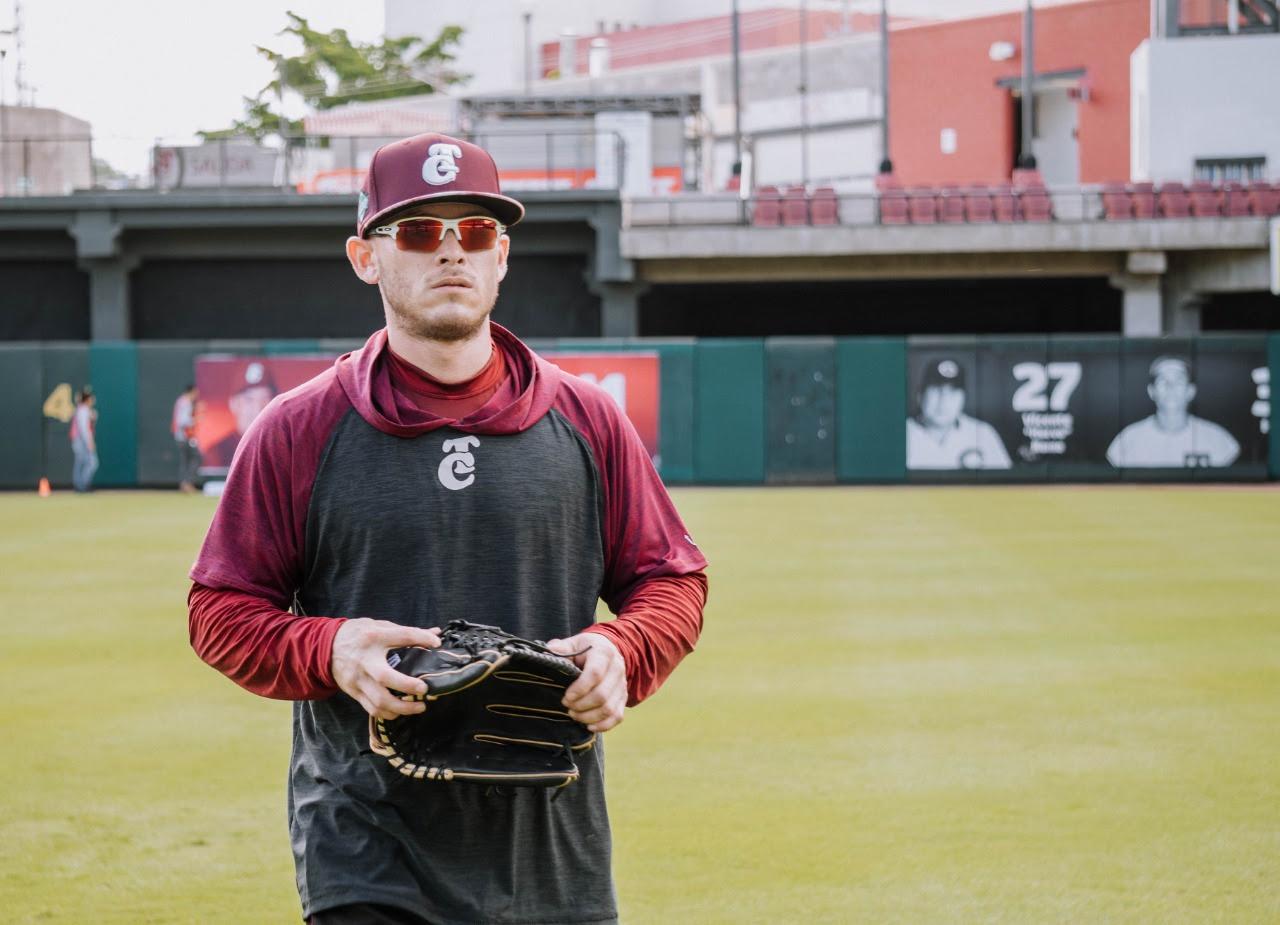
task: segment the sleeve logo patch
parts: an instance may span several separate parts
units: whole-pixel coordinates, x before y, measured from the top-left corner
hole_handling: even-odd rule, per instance
[[[475,480],[476,459],[469,450],[480,445],[479,439],[471,435],[463,437],[445,440],[442,445],[442,452],[448,454],[441,461],[438,468],[438,477],[442,485],[449,490],[461,490],[472,484]]]

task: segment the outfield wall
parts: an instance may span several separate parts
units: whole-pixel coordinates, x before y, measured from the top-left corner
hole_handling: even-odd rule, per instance
[[[670,484],[785,484],[1013,481],[1259,480],[1280,478],[1280,445],[1269,439],[1269,382],[1280,373],[1280,333],[1149,340],[1105,336],[529,341],[536,350],[581,353],[655,352],[660,356],[659,469]],[[43,475],[56,487],[69,484],[72,463],[66,427],[50,397],[91,381],[98,396],[100,467],[95,484],[104,487],[175,485],[178,459],[169,428],[173,399],[193,378],[194,360],[205,353],[256,356],[337,354],[358,346],[354,341],[287,340],[0,344],[0,488],[34,488]],[[1181,389],[1194,417],[1183,442],[1152,428],[1157,390]],[[922,399],[930,386],[964,404],[956,428],[923,428]]]

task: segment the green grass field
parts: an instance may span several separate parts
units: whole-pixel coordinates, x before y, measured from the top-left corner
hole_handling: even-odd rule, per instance
[[[663,690],[607,737],[618,890],[625,923],[1270,922],[1280,920],[1280,491],[1257,488],[1036,488],[681,490],[675,498],[713,566],[703,644]],[[144,492],[46,498],[0,494],[0,721],[0,922],[288,923],[299,919],[284,814],[289,707],[246,694],[199,662],[186,644],[184,576],[213,510],[209,500]]]

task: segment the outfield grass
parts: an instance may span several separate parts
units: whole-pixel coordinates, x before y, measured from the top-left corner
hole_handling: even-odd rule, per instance
[[[675,497],[712,564],[712,593],[702,645],[664,690],[607,737],[619,896],[625,923],[782,922],[1274,922],[1280,913],[1280,491],[1263,489],[1069,488],[683,490]],[[0,721],[0,922],[297,922],[284,812],[289,707],[248,696],[199,662],[186,646],[184,575],[213,510],[210,500],[150,493],[0,495]]]

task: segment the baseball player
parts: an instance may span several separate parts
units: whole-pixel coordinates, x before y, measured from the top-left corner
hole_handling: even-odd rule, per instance
[[[917,396],[919,416],[907,419],[907,468],[912,469],[1010,469],[1011,461],[999,436],[991,425],[963,413],[966,396],[965,373],[963,366],[953,359],[944,358],[933,362],[925,369]]]
[[[1240,446],[1228,431],[1219,425],[1189,413],[1189,407],[1196,394],[1188,361],[1181,356],[1165,355],[1156,358],[1150,365],[1147,393],[1156,406],[1155,413],[1126,427],[1114,438],[1107,451],[1107,459],[1113,466],[1138,468],[1165,467],[1229,466],[1239,457]]]
[[[411,780],[369,751],[368,716],[387,719],[424,710],[399,694],[423,694],[424,684],[387,666],[389,648],[438,645],[437,628],[453,618],[500,626],[572,658],[583,672],[564,695],[569,714],[599,734],[619,724],[625,708],[653,694],[698,640],[706,595],[705,560],[688,535],[633,427],[602,388],[560,371],[488,317],[508,268],[508,228],[524,217],[523,205],[500,192],[496,167],[486,150],[458,139],[431,133],[379,148],[371,162],[346,256],[358,278],[380,289],[386,326],[320,376],[272,401],[243,438],[213,522],[191,573],[190,634],[199,656],[253,693],[296,702],[287,809],[303,915],[310,923],[607,923],[617,919],[604,793],[602,745],[580,757],[582,779],[560,791],[518,788],[492,793],[482,786]],[[596,623],[599,597],[617,617]]]

